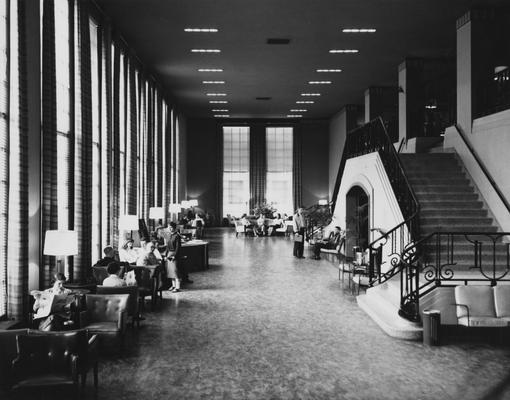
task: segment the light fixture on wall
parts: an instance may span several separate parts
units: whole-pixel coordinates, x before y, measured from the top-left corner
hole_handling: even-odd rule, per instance
[[[66,230],[48,230],[45,234],[45,239],[43,253],[45,255],[57,257],[57,272],[69,275],[69,271],[66,271],[66,261],[65,257],[78,254],[78,235],[76,231]]]

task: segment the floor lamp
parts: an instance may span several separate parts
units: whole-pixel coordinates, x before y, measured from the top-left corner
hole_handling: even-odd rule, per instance
[[[73,278],[73,270],[66,271],[66,257],[78,254],[78,236],[76,231],[64,230],[48,230],[45,234],[45,240],[43,252],[44,255],[53,256],[57,256],[57,273],[63,273],[71,282]]]
[[[139,220],[137,215],[122,215],[119,219],[119,231],[129,231],[130,233],[129,239],[133,240],[133,231],[138,231],[139,227]],[[127,237],[124,238],[127,239]]]
[[[171,203],[169,206],[169,211],[171,214],[171,219],[172,221],[177,223],[179,218],[179,214],[181,211],[182,207],[180,203]],[[174,215],[175,213],[175,217],[174,219]]]

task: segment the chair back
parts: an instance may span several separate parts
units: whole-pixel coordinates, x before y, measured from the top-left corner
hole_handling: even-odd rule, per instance
[[[455,295],[455,304],[462,304],[468,307],[470,316],[485,317],[495,317],[496,315],[493,291],[491,286],[487,285],[467,285],[463,286],[456,286],[454,291]],[[468,316],[468,312],[465,307],[457,306],[457,318],[459,319]]]
[[[510,285],[498,285],[493,287],[496,316],[499,318],[510,318]]]
[[[245,227],[241,221],[236,220],[235,223],[235,229],[237,233],[244,233],[245,231]]]
[[[57,332],[23,335],[17,335],[18,364],[16,369],[18,373],[16,378],[20,380],[19,371],[25,376],[30,376],[58,372],[70,373],[72,357],[87,353],[88,338],[86,330],[77,330],[75,331],[69,331]]]
[[[95,295],[86,295],[86,300],[87,310],[89,314],[90,321],[95,322],[117,322],[118,320],[119,312],[126,311],[129,294],[117,294],[101,295],[97,294]]]
[[[92,269],[93,274],[94,278],[96,281],[97,285],[102,285],[103,281],[108,277],[107,267],[101,266],[93,266]]]
[[[137,286],[133,286],[111,287],[98,285],[96,291],[96,293],[100,295],[121,294],[128,294],[129,296],[126,309],[127,315],[132,317],[138,315],[138,296],[139,290]]]
[[[15,330],[10,330],[0,331],[0,388],[7,388],[11,383],[10,374],[11,376],[11,369],[12,361],[16,358],[17,354],[17,335],[28,335],[28,329],[17,329]]]

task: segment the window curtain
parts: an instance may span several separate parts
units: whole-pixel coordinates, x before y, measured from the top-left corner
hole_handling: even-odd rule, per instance
[[[28,221],[29,217],[28,202],[28,125],[26,71],[26,55],[25,6],[22,0],[11,0],[11,14],[10,55],[11,59],[10,72],[10,98],[9,151],[9,205],[7,267],[7,296],[8,302],[7,313],[9,317],[18,320],[23,320],[28,311],[28,299],[26,295],[28,291]]]
[[[147,205],[144,217],[148,223],[149,212],[149,208],[155,206],[154,200],[155,198],[154,187],[155,183],[154,178],[154,138],[155,140],[154,131],[154,89],[151,83],[148,84],[147,109],[147,138],[146,155],[147,165],[146,163],[147,170],[146,177],[147,183],[146,188],[147,186]]]
[[[112,187],[111,206],[112,212],[111,216],[112,230],[112,236],[110,244],[117,248],[119,243],[118,224],[119,219],[121,195],[120,190],[120,134],[120,79],[123,79],[120,75],[120,48],[116,43],[113,49],[113,110],[112,123],[113,121],[111,154],[112,156]]]
[[[250,213],[256,206],[265,202],[266,182],[266,140],[265,131],[257,126],[250,135],[250,206]]]
[[[137,215],[137,109],[136,76],[136,70],[131,60],[128,65],[129,72],[128,93],[128,113],[129,123],[127,144],[128,148],[126,162],[127,160],[127,180],[126,184],[127,198],[127,214],[133,215]]]
[[[223,210],[223,176],[224,162],[223,145],[224,147],[223,138],[223,129],[221,125],[217,125],[216,133],[217,137],[217,212],[218,222],[220,226],[222,222]]]
[[[57,127],[56,102],[55,45],[54,0],[43,0],[42,53],[42,167],[42,229],[43,241],[46,230],[54,230],[58,228],[57,189]],[[40,287],[49,287],[52,274],[56,268],[55,256],[42,256],[40,282]]]
[[[296,126],[294,129],[293,140],[293,181],[293,196],[294,210],[302,206],[302,173],[301,175],[302,167],[302,136],[300,127]]]
[[[162,115],[163,107],[161,95],[158,95],[156,105],[156,130],[155,134],[156,138],[155,145],[155,150],[156,166],[157,170],[155,171],[156,183],[156,188],[155,192],[156,196],[155,202],[155,206],[160,207],[163,205],[163,172],[164,174],[163,165],[163,133],[162,128],[163,120]]]
[[[75,19],[75,47],[74,64],[75,68],[74,81],[74,109],[75,113],[74,126],[74,151],[75,157],[74,176],[74,229],[78,235],[78,254],[74,256],[73,280],[81,281],[85,278],[85,274],[92,264],[91,256],[92,248],[92,117],[91,61],[90,56],[90,30],[88,0],[81,0],[76,2]]]

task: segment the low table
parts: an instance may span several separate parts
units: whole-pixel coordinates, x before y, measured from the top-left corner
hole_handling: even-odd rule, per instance
[[[193,241],[183,242],[181,247],[181,251],[180,255],[184,258],[183,261],[183,265],[187,272],[193,272],[205,270],[209,267],[209,254],[208,250],[209,242],[201,240],[191,240]]]

